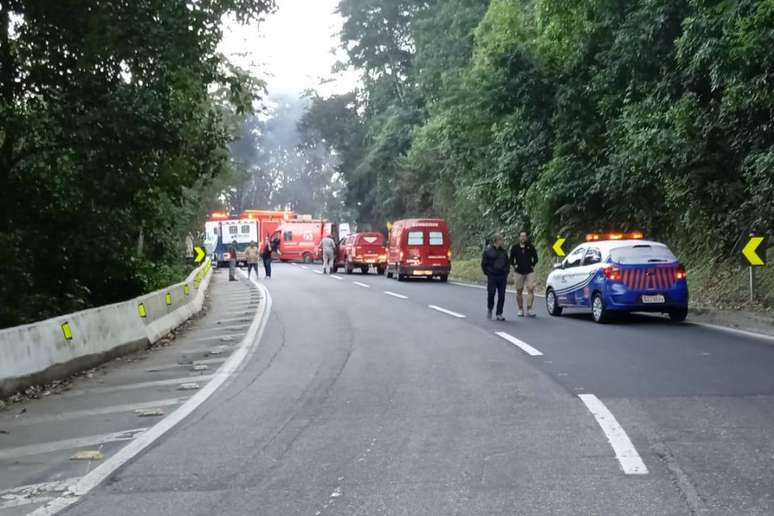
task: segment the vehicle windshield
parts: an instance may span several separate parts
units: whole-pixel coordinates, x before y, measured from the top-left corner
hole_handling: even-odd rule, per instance
[[[615,248],[610,251],[610,257],[612,261],[621,264],[665,263],[675,262],[677,259],[671,251],[664,245],[642,244],[631,245]]]

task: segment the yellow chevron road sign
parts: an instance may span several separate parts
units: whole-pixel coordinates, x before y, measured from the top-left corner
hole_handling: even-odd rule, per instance
[[[194,249],[195,253],[194,263],[201,263],[204,259],[206,255],[206,254],[205,250],[201,247],[197,245]]]
[[[566,254],[562,247],[566,240],[565,238],[558,238],[555,242],[552,247],[553,252],[559,257],[564,257]]]
[[[765,254],[766,248],[764,244],[766,238],[762,236],[751,235],[749,239],[742,249],[742,253],[745,258],[752,267],[762,266],[766,265],[766,258]]]

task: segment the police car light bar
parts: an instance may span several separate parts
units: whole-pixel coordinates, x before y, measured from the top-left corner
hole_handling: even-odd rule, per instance
[[[620,232],[614,233],[590,233],[586,235],[586,241],[614,240],[633,239],[643,239],[644,237],[642,232],[630,232],[626,233]]]

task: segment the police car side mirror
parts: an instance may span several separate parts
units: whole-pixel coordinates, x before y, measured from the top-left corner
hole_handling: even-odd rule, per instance
[[[553,267],[555,270],[560,269],[564,269],[564,262],[554,263]]]

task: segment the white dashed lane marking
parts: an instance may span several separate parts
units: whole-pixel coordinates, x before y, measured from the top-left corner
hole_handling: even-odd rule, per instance
[[[355,281],[352,282],[352,283],[357,286],[359,286],[365,288],[370,288],[370,285],[361,282]]]
[[[528,344],[513,336],[505,332],[495,332],[495,334],[514,345],[518,347],[531,356],[542,356],[543,353]]]
[[[457,318],[466,318],[466,316],[438,306],[436,305],[428,305],[428,308],[451,316]]]
[[[321,275],[323,274],[323,272],[318,270],[313,270],[314,273]]]
[[[389,291],[384,291],[384,294],[393,297],[400,299],[408,299],[408,296]]]
[[[331,277],[337,280],[342,280],[345,278],[335,275],[331,275]]]
[[[605,405],[594,394],[578,394],[580,398],[594,417],[611,445],[624,473],[628,475],[641,475],[648,474],[648,470],[624,429]]]

